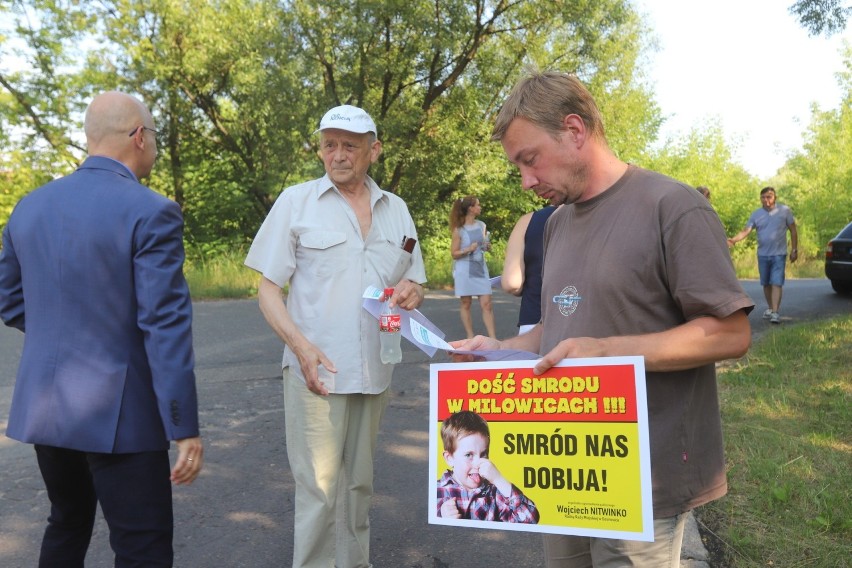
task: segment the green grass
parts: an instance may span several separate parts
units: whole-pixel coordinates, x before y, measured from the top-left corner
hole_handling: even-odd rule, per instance
[[[702,507],[698,516],[725,544],[729,565],[739,567],[849,567],[852,563],[852,392],[852,316],[832,320],[773,329],[755,344],[747,356],[736,364],[720,370],[720,390],[728,467],[729,492],[726,497]]]
[[[255,295],[259,278],[257,274],[243,265],[246,250],[235,248],[224,252],[220,249],[207,254],[199,250],[189,250],[185,271],[193,297],[197,299],[224,298],[243,298]],[[432,289],[449,289],[453,288],[452,261],[449,251],[450,241],[449,235],[444,238],[429,239],[421,243],[428,281],[426,287]],[[824,278],[823,258],[808,258],[787,264],[787,278]],[[739,254],[734,257],[734,265],[740,279],[758,279],[756,258],[753,253]],[[495,241],[491,252],[485,255],[491,276],[501,275],[506,243],[502,241]]]
[[[234,250],[233,251],[209,256],[199,254],[189,255],[185,264],[184,271],[190,290],[193,299],[228,299],[252,297],[257,294],[257,288],[260,277],[258,273],[244,266],[245,250]]]
[[[207,254],[199,250],[188,250],[184,271],[193,299],[227,299],[253,297],[256,293],[260,276],[256,272],[244,266],[246,251],[241,249],[234,249],[230,251]],[[424,261],[428,280],[427,287],[431,289],[444,289],[453,287],[452,260],[449,252],[450,244],[448,237],[445,241],[438,239],[423,244]],[[501,274],[505,243],[494,243],[492,252],[485,254],[491,276]]]
[[[217,251],[209,254],[199,250],[188,250],[184,271],[193,299],[221,299],[246,298],[255,296],[260,276],[256,272],[244,266],[246,250],[236,249],[224,252]],[[435,239],[422,244],[428,282],[427,287],[431,289],[453,288],[452,259],[450,255],[450,240],[446,239]],[[492,251],[485,255],[491,276],[495,276],[501,274],[505,248],[505,242],[494,242]]]
[[[799,259],[794,263],[787,261],[786,278],[825,278],[824,265],[824,258],[805,258]],[[759,279],[757,260],[754,254],[742,255],[733,257],[733,262],[738,278],[743,279]]]

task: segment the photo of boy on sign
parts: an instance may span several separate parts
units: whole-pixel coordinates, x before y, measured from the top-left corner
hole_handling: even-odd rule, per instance
[[[539,513],[534,503],[529,499],[513,484],[506,479],[489,459],[490,434],[487,422],[478,414],[468,411],[461,411],[450,415],[441,425],[441,436],[444,448],[443,456],[449,468],[437,482],[437,513],[439,517],[447,518],[534,524],[539,522]]]

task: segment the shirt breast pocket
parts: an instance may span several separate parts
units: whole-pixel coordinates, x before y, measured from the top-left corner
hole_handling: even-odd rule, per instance
[[[333,276],[344,269],[347,261],[346,248],[346,234],[338,231],[313,230],[303,233],[299,237],[300,267],[317,276],[324,277]]]
[[[378,272],[382,279],[383,286],[395,286],[407,271],[411,264],[412,260],[412,254],[403,250],[400,246],[389,241],[383,241],[378,248],[379,254],[374,257]]]

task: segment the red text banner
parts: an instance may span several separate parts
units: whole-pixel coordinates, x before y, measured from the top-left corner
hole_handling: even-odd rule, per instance
[[[429,520],[432,524],[653,541],[653,527],[644,361],[640,356],[586,359],[566,359],[540,376],[533,373],[534,361],[508,361],[430,365],[430,471]],[[442,427],[446,421],[450,450],[443,444]]]

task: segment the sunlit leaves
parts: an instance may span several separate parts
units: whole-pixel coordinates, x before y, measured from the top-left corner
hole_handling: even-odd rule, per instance
[[[783,171],[783,185],[792,195],[798,210],[799,226],[803,226],[807,245],[814,251],[820,251],[831,238],[852,219],[852,162],[848,159],[852,151],[852,46],[847,46],[844,60],[846,71],[839,76],[843,97],[838,108],[833,110],[812,109],[811,122],[805,133],[805,141],[802,151],[795,154],[789,159]]]
[[[614,149],[627,159],[640,155],[655,136],[661,118],[639,71],[646,31],[626,0],[579,0],[571,3],[542,0],[284,0],[105,0],[97,3],[32,1],[1,4],[14,8],[22,25],[38,14],[38,25],[16,31],[36,63],[24,74],[9,79],[24,95],[4,109],[7,124],[16,121],[29,100],[31,120],[44,119],[43,127],[27,129],[30,150],[47,141],[57,156],[78,159],[83,153],[68,142],[79,137],[79,115],[94,91],[118,88],[141,96],[151,107],[165,138],[150,186],[183,204],[189,238],[195,242],[244,241],[251,236],[283,187],[321,174],[313,133],[320,116],[331,106],[347,102],[365,107],[376,118],[385,151],[370,173],[382,187],[406,198],[423,236],[443,234],[450,201],[458,195],[477,194],[490,203],[483,215],[497,238],[506,236],[518,215],[539,206],[528,193],[520,191],[516,172],[508,164],[499,146],[489,141],[491,120],[526,63],[580,74],[601,103]]]

